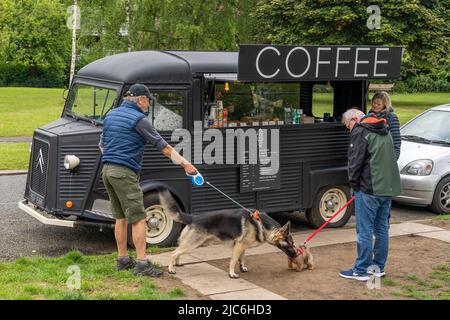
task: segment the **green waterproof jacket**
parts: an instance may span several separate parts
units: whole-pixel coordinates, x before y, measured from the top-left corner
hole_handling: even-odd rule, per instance
[[[354,191],[359,191],[378,196],[396,196],[400,194],[401,190],[400,178],[392,138],[386,125],[386,120],[370,116],[365,118],[354,126],[350,134],[350,142],[348,152],[348,170],[349,182]]]

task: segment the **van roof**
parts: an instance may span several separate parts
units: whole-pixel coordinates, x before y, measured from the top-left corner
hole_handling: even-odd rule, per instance
[[[106,57],[95,61],[82,68],[76,75],[79,77],[127,83],[190,83],[194,75],[200,73],[236,73],[238,68],[238,52],[218,52],[196,51],[136,51],[138,52],[123,53]]]

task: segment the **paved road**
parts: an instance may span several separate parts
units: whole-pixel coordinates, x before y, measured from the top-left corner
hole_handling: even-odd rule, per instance
[[[18,176],[0,176],[0,214],[1,221],[0,226],[0,260],[10,260],[22,256],[29,256],[37,254],[43,255],[54,256],[62,255],[72,249],[77,249],[87,254],[98,253],[109,253],[115,251],[114,235],[112,230],[104,230],[100,233],[98,229],[86,228],[75,229],[69,228],[49,226],[44,225],[30,216],[18,209],[17,204],[22,198],[25,186],[26,179],[26,175]]]
[[[75,249],[87,254],[104,254],[114,252],[115,248],[113,230],[104,230],[100,233],[98,229],[88,228],[80,228],[76,229],[43,225],[17,208],[17,202],[22,199],[26,178],[25,174],[19,176],[0,176],[0,216],[1,220],[0,227],[0,260],[10,260],[22,256],[41,255],[56,256],[65,254],[68,250]],[[425,208],[419,208],[404,206],[395,206],[392,212],[392,222],[399,222],[424,219],[436,216]],[[291,214],[282,215],[279,219],[281,223],[289,219],[293,222],[293,231],[309,230],[303,215]],[[354,226],[353,218],[345,228],[350,228]]]
[[[0,143],[15,143],[30,142],[32,141],[32,137],[0,137]]]

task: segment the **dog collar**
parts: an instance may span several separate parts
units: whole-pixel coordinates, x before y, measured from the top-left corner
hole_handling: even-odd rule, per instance
[[[255,210],[251,215],[251,218],[255,220],[260,220],[260,214],[259,210]]]

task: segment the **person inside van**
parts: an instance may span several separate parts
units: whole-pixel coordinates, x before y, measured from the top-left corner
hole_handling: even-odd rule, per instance
[[[394,143],[394,147],[396,155],[396,159],[398,160],[400,155],[401,148],[401,144],[400,125],[399,120],[397,116],[394,112],[389,94],[383,91],[382,92],[378,92],[373,96],[371,101],[372,107],[368,114],[368,115],[373,114],[378,117],[385,118],[387,121],[388,128],[391,134]]]

